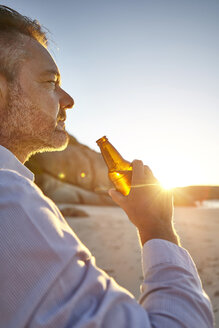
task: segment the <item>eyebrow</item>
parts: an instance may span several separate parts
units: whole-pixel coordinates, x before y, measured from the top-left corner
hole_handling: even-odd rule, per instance
[[[60,77],[60,73],[56,70],[51,69],[47,70],[46,70],[42,72],[43,75],[48,74],[52,74],[58,77]]]
[[[41,75],[49,75],[47,74],[55,75],[56,76],[58,81],[60,82],[61,81],[61,77],[59,72],[57,70],[53,69],[47,69],[49,70],[44,70]]]

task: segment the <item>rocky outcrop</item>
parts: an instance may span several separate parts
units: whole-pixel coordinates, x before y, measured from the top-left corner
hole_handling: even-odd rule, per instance
[[[41,173],[37,178],[37,183],[40,187],[43,192],[57,204],[61,203],[62,204],[77,204],[98,205],[114,205],[111,199],[106,192],[100,193],[90,191],[68,183],[59,180],[45,173]]]
[[[70,141],[68,146],[64,151],[56,152],[39,153],[31,157],[29,161],[26,164],[28,168],[34,172],[35,176],[35,181],[46,195],[57,203],[87,204],[98,205],[115,205],[112,201],[107,192],[112,185],[108,177],[108,173],[107,168],[102,158],[101,154],[78,142],[74,137],[70,136]]]
[[[80,217],[81,218],[88,218],[89,216],[87,212],[81,209],[77,208],[73,206],[60,205],[59,208],[59,209],[64,217],[68,218],[72,218],[76,217],[76,218]]]

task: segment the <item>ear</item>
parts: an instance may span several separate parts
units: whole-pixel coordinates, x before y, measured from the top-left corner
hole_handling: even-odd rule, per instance
[[[6,104],[8,92],[8,83],[6,77],[2,74],[0,72],[0,108],[3,108]]]

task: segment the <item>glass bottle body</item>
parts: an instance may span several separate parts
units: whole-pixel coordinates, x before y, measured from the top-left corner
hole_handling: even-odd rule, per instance
[[[108,140],[105,136],[97,140],[97,143],[100,148],[101,152],[101,153],[108,168],[108,175],[110,179],[113,183],[116,189],[121,192],[125,196],[129,194],[131,186],[132,170],[132,168],[131,163],[123,159],[123,158],[120,154]]]

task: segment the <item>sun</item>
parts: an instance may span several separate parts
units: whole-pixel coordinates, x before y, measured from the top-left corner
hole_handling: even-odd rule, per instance
[[[166,170],[157,175],[158,181],[159,181],[162,188],[166,190],[170,190],[175,188],[178,187],[184,187],[192,184],[194,180],[193,176],[188,174],[188,173],[182,171],[181,169],[181,174],[179,174],[178,170],[174,171],[173,170],[171,171]]]
[[[175,189],[173,188],[195,185],[199,184],[200,178],[203,174],[203,173],[199,167],[195,167],[195,170],[189,166],[192,166],[188,164],[188,159],[184,159],[178,160],[164,161],[161,163],[155,163],[153,172],[155,177],[157,178],[160,183],[161,187],[166,190]]]
[[[172,189],[178,186],[179,186],[179,182],[178,178],[177,180],[173,171],[171,172],[166,169],[167,170],[160,170],[159,174],[156,176],[159,182],[162,189],[167,190],[167,191]]]
[[[176,186],[168,182],[164,183],[166,182],[163,183],[162,181],[160,184],[163,189],[168,191],[169,190],[170,190],[176,187]]]

